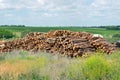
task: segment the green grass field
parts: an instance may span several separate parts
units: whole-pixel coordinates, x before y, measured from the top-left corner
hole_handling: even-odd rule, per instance
[[[48,32],[52,30],[68,30],[75,31],[84,32],[88,32],[96,34],[100,34],[104,36],[104,39],[105,37],[108,41],[113,42],[114,42],[120,39],[118,37],[114,38],[112,36],[116,34],[120,34],[120,30],[107,30],[104,28],[90,28],[86,27],[88,28],[83,27],[85,28],[81,27],[0,27],[0,29],[3,29],[8,30],[12,32],[13,32],[13,34],[17,35],[15,36],[19,38],[25,36],[27,33],[32,32]]]

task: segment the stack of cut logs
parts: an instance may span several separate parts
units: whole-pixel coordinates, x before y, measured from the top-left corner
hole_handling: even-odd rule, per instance
[[[1,47],[0,46],[0,51],[1,53],[6,52],[10,52],[16,49],[21,49],[34,52],[39,51],[45,51],[49,53],[59,54],[66,55],[72,57],[81,56],[86,53],[92,52],[96,52],[97,50],[101,50],[106,53],[108,54],[113,52],[115,50],[115,46],[114,45],[109,43],[104,39],[100,37],[94,37],[93,34],[85,32],[75,32],[64,30],[59,30],[55,31],[51,31],[47,33],[34,32],[32,33],[27,34],[27,36],[21,39],[19,39],[11,41],[7,41],[3,43],[5,45]]]

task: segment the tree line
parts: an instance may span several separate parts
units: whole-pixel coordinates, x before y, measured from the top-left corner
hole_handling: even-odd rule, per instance
[[[27,27],[24,25],[0,25],[0,27]]]
[[[114,25],[112,26],[89,26],[90,29],[91,28],[104,28],[108,30],[120,30],[120,25],[115,25],[117,26]],[[24,25],[0,25],[0,27],[27,27]],[[86,27],[87,29],[88,26],[62,26],[65,27],[84,27],[82,28]],[[63,27],[61,26],[55,26],[58,27]],[[52,25],[51,27],[53,27]]]
[[[118,26],[98,26],[98,28],[104,28],[108,30],[120,30],[120,25],[116,25]],[[95,25],[95,27],[96,27],[96,26]]]

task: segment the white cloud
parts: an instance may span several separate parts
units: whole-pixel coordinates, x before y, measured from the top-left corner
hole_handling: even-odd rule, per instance
[[[94,2],[90,5],[85,4],[87,3],[87,0],[28,0],[30,1],[26,0],[17,0],[13,2],[13,0],[0,0],[0,7],[5,8],[3,9],[7,8],[5,9],[10,8],[16,9],[19,8],[26,8],[31,9],[42,10],[40,9],[44,10],[48,10],[59,11],[67,10],[65,11],[70,10],[68,11],[72,10],[70,11],[75,10],[84,10],[82,9],[86,10],[87,8],[96,10],[101,9],[108,9],[108,8],[112,9],[110,8],[114,9],[118,9],[120,6],[120,1],[118,0],[94,0]]]
[[[111,10],[120,9],[120,0],[96,0],[91,4],[91,8],[96,9],[108,10],[109,8]]]
[[[118,0],[95,0],[90,6],[89,4],[88,11],[88,16],[91,17],[98,17],[111,18],[117,18],[119,16],[120,12],[120,1]]]
[[[3,15],[6,17],[12,17],[14,15],[7,13]]]
[[[4,0],[4,6],[8,6],[10,7],[5,7],[6,9],[9,8],[17,9],[20,8],[25,8],[35,10],[33,9],[38,10],[42,10],[40,9],[45,10],[49,10],[56,11],[67,10],[71,8],[72,6],[76,6],[76,8],[79,4],[80,5],[82,6],[82,2],[85,0],[78,1],[80,0],[73,1],[75,0],[28,0],[30,1],[26,0],[17,0],[13,2],[12,0]],[[76,4],[77,2],[77,6]]]
[[[44,5],[45,4],[45,0],[37,0],[39,4]]]
[[[0,9],[2,9],[6,6],[3,4],[3,0],[0,0]]]
[[[57,16],[57,14],[47,13],[45,13],[41,16],[44,17],[53,17]]]
[[[0,2],[3,2],[3,0],[0,0]]]
[[[78,20],[83,19],[85,20],[92,19],[90,20],[95,19],[104,20],[105,18],[107,19],[111,19],[112,21],[112,18],[117,19],[119,18],[120,12],[120,0],[0,0],[0,9],[1,15],[5,14],[5,16],[12,16],[6,13],[12,13],[12,15],[17,16],[15,17],[20,16],[20,17],[24,15],[27,16],[29,16],[29,19],[32,15],[32,18],[36,18],[36,17],[41,19],[42,20],[45,16],[45,20],[46,19],[50,18],[51,19],[56,17],[58,19],[62,19],[64,20],[66,18]],[[2,10],[3,11],[7,11],[5,12],[2,14]],[[26,14],[24,14],[24,12],[28,13]],[[22,12],[23,14],[21,14]]]

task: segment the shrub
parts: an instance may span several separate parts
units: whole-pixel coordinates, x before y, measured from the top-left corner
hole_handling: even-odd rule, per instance
[[[13,38],[14,36],[12,32],[4,29],[0,29],[0,39],[3,38],[10,39],[8,38]]]
[[[83,70],[83,74],[86,80],[88,79],[89,80],[109,80],[110,76],[111,69],[110,65],[106,60],[104,57],[99,55],[100,56],[93,56],[87,59],[87,60],[84,65]]]
[[[26,35],[27,34],[31,32],[30,30],[25,30],[27,31],[22,31],[21,33],[21,37],[25,37]]]

